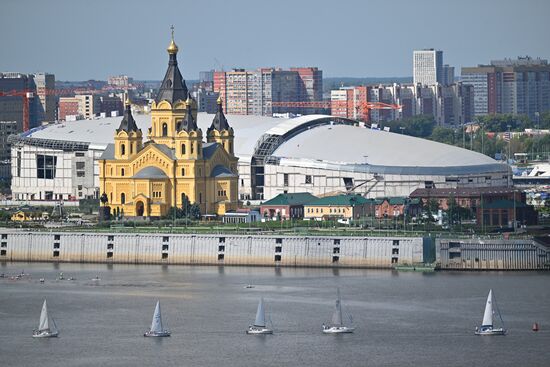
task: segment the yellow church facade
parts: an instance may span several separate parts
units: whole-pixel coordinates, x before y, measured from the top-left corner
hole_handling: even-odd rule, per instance
[[[112,213],[121,213],[126,217],[159,217],[166,216],[172,207],[182,208],[186,196],[191,204],[198,204],[203,215],[222,215],[227,211],[238,209],[238,182],[237,159],[234,154],[234,134],[225,117],[220,100],[218,102],[218,111],[206,133],[206,142],[203,141],[203,132],[197,125],[197,104],[191,97],[179,70],[176,57],[178,50],[173,38],[167,50],[169,55],[169,63],[167,71],[158,93],[151,107],[151,125],[147,133],[148,140],[144,143],[142,131],[138,128],[132,114],[130,104],[127,100],[124,116],[119,127],[114,134],[114,144],[109,144],[99,161],[100,189]]]

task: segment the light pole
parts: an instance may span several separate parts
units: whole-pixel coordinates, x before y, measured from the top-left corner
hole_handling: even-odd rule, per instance
[[[507,125],[508,131],[508,155],[507,160],[509,165],[511,162],[511,142],[512,138],[510,128],[511,130],[511,125],[509,124]]]

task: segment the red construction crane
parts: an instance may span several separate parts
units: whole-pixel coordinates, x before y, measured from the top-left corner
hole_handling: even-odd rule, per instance
[[[361,102],[357,101],[312,101],[310,102],[272,102],[272,107],[304,108],[338,109],[344,108],[345,109],[350,109],[355,108],[356,115],[362,114],[368,123],[370,110],[400,110],[403,106],[396,104],[392,104],[380,102],[369,102],[365,101]]]
[[[29,98],[33,97],[33,90],[13,90],[5,92],[0,91],[0,97],[22,97],[23,101],[23,131],[28,131],[30,126],[29,119]]]

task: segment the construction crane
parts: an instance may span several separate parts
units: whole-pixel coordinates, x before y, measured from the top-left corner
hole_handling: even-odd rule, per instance
[[[22,97],[23,103],[23,131],[28,131],[30,126],[29,119],[29,99],[33,97],[33,91],[29,90],[13,90],[5,92],[0,91],[0,97]]]
[[[355,101],[319,101],[297,102],[292,102],[272,102],[272,107],[302,108],[327,109],[342,109],[355,108],[356,116],[363,115],[366,122],[369,122],[370,110],[401,110],[402,106],[397,104],[393,104],[381,102]]]

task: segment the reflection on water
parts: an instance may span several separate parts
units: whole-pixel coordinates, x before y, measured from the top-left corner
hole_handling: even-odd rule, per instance
[[[482,364],[488,366],[549,366],[550,358],[547,349],[550,342],[550,304],[550,274],[529,272],[477,273],[431,273],[397,272],[385,270],[258,267],[202,267],[159,265],[12,263],[1,263],[3,273],[14,276],[23,270],[30,275],[16,280],[0,277],[0,364],[8,366],[90,366],[105,365],[128,366],[142,365],[195,366],[294,366],[298,365],[331,366],[337,365],[354,366],[401,366],[414,364],[421,366],[461,366]],[[473,328],[481,322],[488,288],[495,290],[499,307],[510,333],[504,337],[475,337]],[[320,326],[331,318],[337,286],[341,289],[343,309],[352,314],[356,333],[348,335],[323,335]],[[36,340],[31,337],[32,329],[37,326],[41,305],[45,297],[60,329],[59,340]],[[276,334],[269,336],[252,336],[244,334],[247,327],[254,320],[258,299],[263,296]],[[156,301],[161,299],[164,323],[172,332],[171,338],[142,338],[151,321],[151,310]],[[537,333],[531,331],[532,322],[538,322],[542,329]],[[61,271],[65,280],[57,279]],[[102,280],[92,281],[97,276]]]

